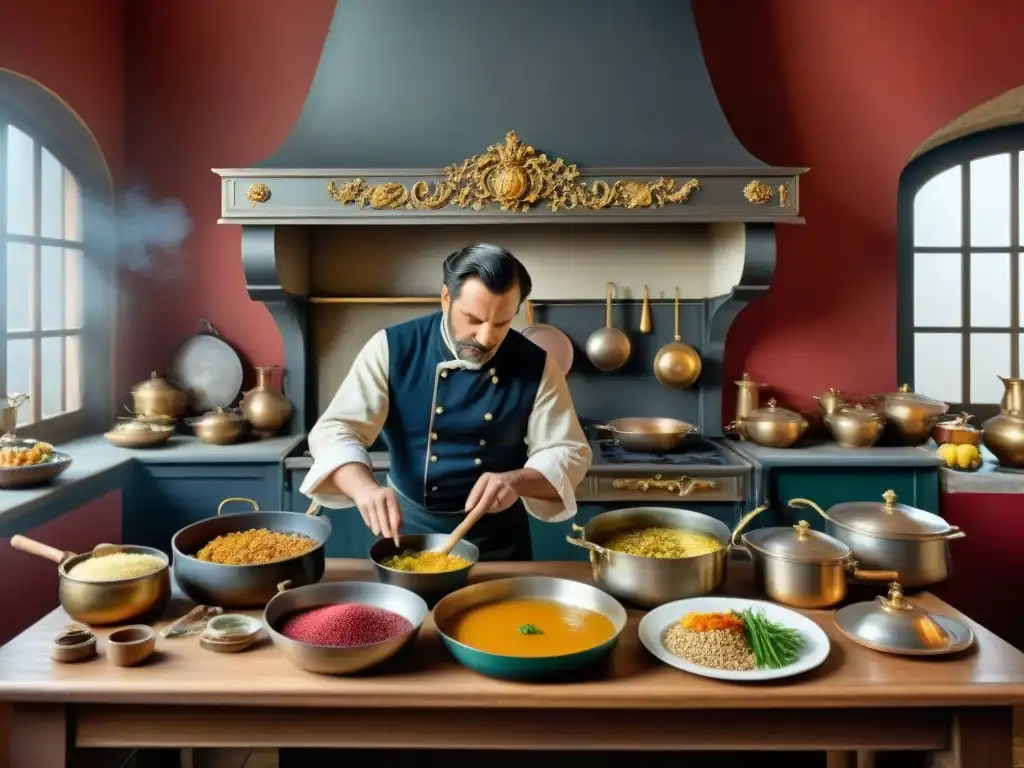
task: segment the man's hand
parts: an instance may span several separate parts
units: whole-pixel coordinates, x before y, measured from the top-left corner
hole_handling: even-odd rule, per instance
[[[352,497],[365,524],[376,535],[381,535],[394,540],[398,546],[399,529],[402,521],[400,506],[395,493],[390,487],[373,486],[361,490]]]
[[[502,512],[510,507],[518,500],[519,496],[515,490],[513,473],[485,473],[480,476],[467,498],[466,507],[467,515],[494,513]]]

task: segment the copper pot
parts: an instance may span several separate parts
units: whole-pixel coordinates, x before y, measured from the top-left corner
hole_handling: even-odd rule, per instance
[[[749,414],[738,427],[742,436],[753,443],[766,447],[781,448],[789,448],[803,437],[809,426],[808,420],[801,414],[791,410],[777,406],[776,400],[773,398],[768,401],[767,407],[757,409]]]
[[[825,423],[835,442],[845,447],[852,448],[864,448],[874,446],[882,436],[886,422],[884,417],[877,411],[866,409],[859,405],[854,407],[841,407],[829,415],[824,416]]]
[[[829,416],[850,403],[850,396],[834,388],[830,388],[828,392],[818,395],[813,396],[816,401],[823,416]]]
[[[983,438],[981,429],[969,424],[972,415],[967,413],[960,413],[954,420],[940,422],[933,428],[932,437],[938,445],[948,444],[961,445],[966,444],[980,446]]]
[[[141,417],[160,420],[177,420],[184,415],[187,403],[186,393],[171,384],[153,371],[148,380],[136,384],[131,391],[133,402],[133,413]]]
[[[897,392],[872,396],[879,410],[886,418],[887,430],[896,441],[909,446],[916,446],[924,443],[931,437],[932,429],[948,411],[948,404],[916,393],[905,383]]]
[[[228,445],[237,442],[243,435],[248,427],[248,423],[238,411],[219,407],[199,417],[186,420],[194,430],[196,437],[203,443],[218,445]]]
[[[278,367],[257,367],[257,387],[244,393],[241,403],[241,411],[252,426],[254,434],[261,438],[273,437],[290,419],[293,409],[292,405],[282,392],[280,387],[273,384],[273,374]]]

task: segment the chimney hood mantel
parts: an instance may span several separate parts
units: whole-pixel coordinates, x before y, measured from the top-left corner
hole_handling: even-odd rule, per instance
[[[770,167],[748,153],[729,128],[708,75],[689,0],[521,0],[517,4],[488,0],[339,0],[310,91],[296,125],[276,152],[254,168],[214,170],[222,179],[222,222],[249,224],[485,224],[535,222],[800,222],[798,177],[808,169]]]

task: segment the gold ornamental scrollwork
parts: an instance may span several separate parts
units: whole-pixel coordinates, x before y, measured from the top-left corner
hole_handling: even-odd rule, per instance
[[[747,201],[754,204],[765,204],[771,201],[774,196],[774,192],[770,186],[759,180],[754,180],[745,185],[743,190],[743,194]]]
[[[249,186],[246,193],[246,198],[254,207],[258,204],[267,202],[271,197],[271,191],[269,186],[264,183],[256,183]]]
[[[661,177],[653,181],[618,180],[612,183],[602,180],[594,181],[589,187],[579,180],[580,173],[577,166],[558,158],[552,161],[521,141],[513,130],[507,134],[504,143],[492,145],[486,152],[445,168],[439,182],[418,181],[407,187],[399,182],[368,184],[361,178],[327,184],[327,193],[339,204],[355,204],[361,209],[368,206],[378,210],[438,210],[447,205],[478,211],[496,203],[504,212],[524,212],[533,206],[544,202],[551,211],[578,209],[597,210],[615,207],[634,209],[686,203],[701,186],[697,178],[678,185],[674,179]]]
[[[784,183],[779,185],[778,189],[779,207],[788,207],[789,203],[789,188],[787,184]]]

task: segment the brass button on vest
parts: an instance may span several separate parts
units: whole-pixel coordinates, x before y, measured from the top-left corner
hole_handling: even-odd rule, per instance
[[[430,460],[431,462],[435,463],[438,461],[438,457],[435,453],[435,455],[431,455]]]
[[[474,460],[474,464],[478,466],[482,465],[482,459],[479,458],[475,458]]]
[[[485,446],[486,444],[486,440],[484,439],[480,439],[479,441],[479,445],[481,446]]]
[[[491,421],[493,418],[493,414],[489,412],[484,414],[484,419],[487,421]]]
[[[435,432],[431,432],[430,437],[432,441],[434,441],[438,440],[438,434]]]
[[[441,378],[447,378],[448,376],[448,371],[443,369],[440,373]]]
[[[443,413],[444,412],[444,408],[440,406],[439,406],[435,409],[435,413],[439,415]]]

